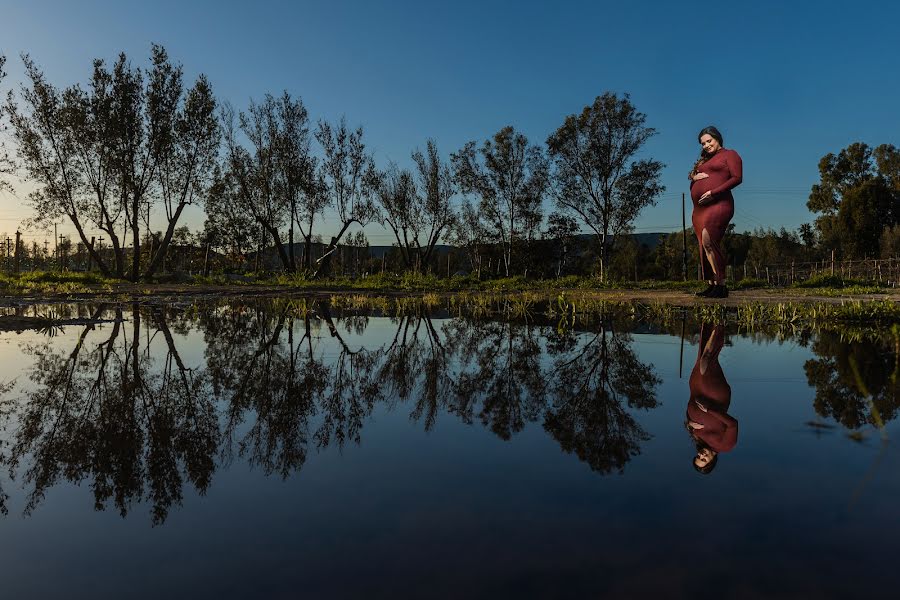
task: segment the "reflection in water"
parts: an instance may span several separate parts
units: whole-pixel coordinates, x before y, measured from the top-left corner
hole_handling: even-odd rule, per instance
[[[557,359],[553,366],[552,389],[552,401],[546,412],[544,427],[560,444],[565,451],[574,452],[594,470],[605,473],[615,470],[621,471],[628,460],[640,452],[640,443],[650,438],[623,405],[623,399],[630,408],[649,409],[658,406],[654,390],[660,381],[650,366],[640,362],[634,352],[631,336],[616,331],[602,323],[599,331],[586,336],[586,341],[579,344],[572,342],[551,345],[551,354],[556,347]]]
[[[818,358],[806,362],[805,369],[809,384],[816,389],[815,410],[820,416],[832,418],[850,429],[858,429],[866,425],[880,426],[896,417],[900,403],[900,382],[897,377],[900,373],[900,340],[896,328],[892,339],[856,338],[848,341],[838,332],[822,332],[811,347]]]
[[[188,311],[138,305],[97,307],[60,336],[23,346],[26,354],[34,357],[27,395],[17,402],[10,397],[11,382],[0,387],[0,422],[4,430],[0,461],[28,490],[24,512],[32,512],[52,486],[65,481],[88,485],[98,509],[113,507],[124,516],[137,503],[148,503],[155,523],[164,521],[171,507],[181,503],[186,485],[204,495],[218,466],[240,459],[268,474],[286,478],[301,470],[312,452],[361,442],[364,427],[376,410],[407,410],[411,421],[431,432],[443,416],[482,426],[504,440],[511,440],[530,424],[539,424],[561,447],[601,474],[622,470],[650,436],[635,418],[639,411],[656,408],[659,379],[652,366],[638,360],[632,336],[605,317],[584,331],[521,322],[457,318],[435,321],[422,311],[377,321],[384,337],[373,343],[369,317],[357,314],[333,316],[328,306],[266,301],[254,304],[201,305]],[[810,348],[818,356],[805,364],[808,381],[816,390],[815,411],[854,429],[895,419],[898,411],[898,339],[854,338],[850,343],[837,333],[819,332]],[[719,453],[731,450],[737,442],[737,421],[728,414],[732,392],[718,359],[726,338],[724,326],[703,324],[696,363],[691,374],[686,425],[697,447],[694,466],[706,474],[715,467]],[[179,345],[197,346],[202,341],[202,360],[187,365]],[[0,511],[6,512],[8,499],[0,488]]]
[[[17,413],[7,419],[13,443],[1,458],[12,476],[19,474],[30,490],[24,512],[31,513],[51,487],[63,480],[90,486],[98,511],[112,504],[124,517],[135,503],[150,503],[154,523],[163,523],[171,506],[181,504],[185,483],[202,495],[208,489],[217,466],[239,458],[267,473],[287,477],[302,468],[311,450],[360,442],[363,427],[378,405],[389,411],[407,405],[411,419],[431,431],[441,414],[453,415],[468,424],[479,423],[506,441],[532,423],[540,423],[567,453],[573,453],[599,473],[621,470],[648,437],[630,410],[656,407],[655,389],[660,381],[650,365],[638,361],[629,335],[615,330],[607,319],[590,332],[562,331],[523,323],[453,319],[437,323],[422,313],[393,319],[391,341],[368,349],[364,334],[369,320],[366,316],[333,317],[326,305],[303,311],[288,302],[198,307],[188,313],[160,307],[97,308],[92,319],[114,317],[112,324],[87,323],[66,349],[58,337],[26,348],[36,360],[29,374],[32,387]],[[187,367],[174,338],[196,340],[198,328],[204,337],[203,365]]]
[[[715,468],[720,453],[731,451],[737,442],[738,422],[727,413],[731,400],[731,388],[726,379],[719,361],[719,355],[725,343],[725,325],[713,325],[705,323],[701,325],[697,360],[689,379],[690,396],[687,408],[687,428],[695,443],[697,453],[693,460],[694,467],[701,473],[708,474]]]
[[[136,305],[131,308],[131,324],[123,322],[121,309],[116,310],[117,319],[99,343],[92,345],[86,340],[94,325],[85,326],[69,352],[63,352],[47,343],[26,349],[38,358],[30,374],[36,390],[25,401],[10,452],[4,459],[12,473],[26,457],[31,464],[24,469],[23,481],[32,487],[25,509],[26,514],[33,510],[51,487],[61,480],[90,484],[98,510],[111,502],[124,517],[133,502],[150,501],[154,522],[163,522],[171,505],[180,502],[185,478],[202,494],[210,484],[219,437],[217,418],[203,377],[198,377],[183,364],[164,316],[158,309],[150,317],[156,334],[161,334],[166,350],[161,360],[142,349],[142,312]]]

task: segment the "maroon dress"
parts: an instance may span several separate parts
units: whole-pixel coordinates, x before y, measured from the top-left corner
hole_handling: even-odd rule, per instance
[[[724,327],[720,325],[712,326],[704,323],[701,327],[700,344],[697,361],[689,379],[690,397],[687,409],[688,420],[704,425],[702,429],[692,429],[692,435],[717,452],[726,452],[732,449],[737,442],[738,424],[734,418],[727,414],[731,399],[731,389],[719,364],[718,355],[724,345]],[[708,357],[706,371],[701,373],[701,358],[709,340],[713,335],[715,339]],[[696,405],[695,400],[701,402],[708,410],[704,411]]]
[[[693,205],[692,223],[700,246],[700,258],[704,280],[724,280],[726,261],[721,245],[728,225],[734,214],[734,201],[731,190],[742,182],[742,160],[736,151],[722,148],[696,169],[698,173],[706,173],[709,177],[691,182],[690,188]],[[707,249],[713,257],[713,266],[709,262],[703,247],[702,232],[706,228],[710,241]],[[698,204],[698,200],[707,191],[712,191],[712,200],[703,205]]]

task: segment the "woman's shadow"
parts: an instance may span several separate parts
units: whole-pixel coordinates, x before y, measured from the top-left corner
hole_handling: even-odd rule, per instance
[[[719,454],[730,451],[737,442],[738,422],[727,413],[731,399],[731,390],[719,361],[719,354],[725,343],[724,325],[714,325],[703,323],[701,327],[697,360],[689,378],[690,397],[687,408],[686,427],[696,445],[696,454],[693,460],[694,469],[703,474],[709,474],[716,466]]]

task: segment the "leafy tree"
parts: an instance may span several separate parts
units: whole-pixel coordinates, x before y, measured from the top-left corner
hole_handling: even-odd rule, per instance
[[[173,241],[181,214],[186,207],[207,197],[207,193],[213,182],[220,140],[220,132],[216,112],[216,103],[210,84],[202,74],[185,96],[183,105],[175,113],[171,127],[171,143],[161,152],[157,174],[159,185],[159,201],[163,207],[167,224],[166,229],[146,270],[144,277],[152,276],[163,262],[169,246]],[[185,245],[185,239],[175,243]]]
[[[492,241],[500,246],[505,273],[508,277],[511,272],[513,247],[522,240],[530,238],[541,221],[541,204],[548,182],[548,166],[546,158],[539,146],[531,145],[523,134],[517,132],[511,127],[505,127],[499,131],[477,151],[475,141],[470,141],[458,152],[451,156],[457,183],[464,194],[474,194],[479,200],[480,216]]]
[[[300,98],[293,99],[286,90],[276,104],[276,113],[279,132],[276,148],[276,163],[279,176],[278,189],[288,200],[291,215],[288,232],[288,253],[291,270],[297,270],[294,243],[294,225],[304,240],[304,268],[312,269],[312,258],[311,254],[313,231],[316,217],[324,210],[327,200],[322,193],[322,185],[316,176],[316,158],[311,156],[308,113]]]
[[[210,188],[206,202],[207,220],[204,225],[204,240],[211,248],[226,254],[234,261],[252,249],[254,244],[255,221],[250,213],[244,210],[238,196],[239,192],[230,172],[217,169],[213,177],[213,184]]]
[[[609,256],[617,237],[632,230],[634,220],[646,206],[653,206],[664,189],[660,182],[663,163],[650,159],[636,160],[636,156],[649,138],[656,134],[655,129],[645,126],[646,116],[635,108],[627,93],[621,98],[607,91],[579,113],[568,116],[563,123],[547,140],[550,156],[554,163],[553,190],[557,204],[564,210],[576,213],[587,227],[597,234],[600,244],[601,278],[605,277]]]
[[[894,226],[900,218],[900,151],[892,145],[882,145],[872,150],[867,144],[856,142],[836,154],[829,153],[819,161],[820,181],[812,186],[807,206],[811,211],[820,215],[814,222],[823,247],[839,250],[844,256],[853,258],[880,254],[880,239],[885,226]]]
[[[416,185],[412,173],[407,170],[400,170],[395,164],[391,164],[386,170],[378,174],[377,191],[376,196],[381,208],[381,223],[393,233],[405,266],[418,269],[419,265],[418,257],[415,253],[415,246],[423,217],[418,208]]]
[[[325,154],[319,165],[319,176],[322,192],[342,225],[336,235],[332,236],[323,256],[317,261],[319,265],[314,276],[319,277],[330,275],[332,256],[345,232],[354,222],[363,227],[377,217],[377,209],[373,200],[378,184],[378,178],[371,155],[367,152],[362,138],[363,132],[361,127],[352,132],[347,126],[346,121],[342,118],[336,127],[325,121],[320,121],[315,136]]]
[[[130,233],[132,238],[130,278],[152,275],[164,256],[169,242],[161,243],[144,274],[141,270],[141,231],[150,227],[154,204],[163,205],[169,240],[186,205],[204,197],[217,147],[218,128],[214,117],[215,103],[209,83],[202,74],[187,95],[183,94],[182,67],[171,63],[163,46],[151,46],[151,67],[147,72],[132,66],[123,52],[109,71],[102,60],[96,60],[87,92],[77,85],[61,91],[48,82],[30,57],[23,57],[30,86],[22,88],[23,108],[10,93],[6,103],[20,157],[27,172],[41,187],[28,198],[36,212],[35,223],[48,224],[61,217],[69,218],[92,259],[104,274],[125,277],[125,241]],[[88,241],[87,228],[97,228],[109,237],[115,264],[110,266]]]
[[[217,201],[231,201],[237,204],[236,210],[249,214],[260,229],[273,239],[279,259],[286,270],[290,269],[291,262],[281,236],[281,229],[293,222],[290,199],[286,196],[280,169],[283,164],[279,157],[282,146],[282,124],[279,119],[277,103],[273,96],[267,94],[260,105],[251,100],[247,113],[239,112],[236,116],[232,107],[226,106],[222,115],[225,134],[225,166],[222,179],[217,184]],[[248,141],[249,149],[241,143],[239,133]]]
[[[451,199],[456,192],[456,188],[450,166],[441,160],[435,141],[429,138],[424,152],[418,149],[413,152],[412,158],[416,165],[418,179],[417,210],[419,216],[419,229],[415,235],[420,267],[430,265],[436,244],[457,219],[451,205]]]

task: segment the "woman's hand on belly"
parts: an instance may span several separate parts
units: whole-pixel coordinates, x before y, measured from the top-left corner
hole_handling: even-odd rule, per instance
[[[705,191],[698,200],[698,205],[706,205],[712,203],[714,200],[713,195],[711,191]]]
[[[692,180],[696,182],[697,181],[708,178],[710,176],[706,173],[702,172],[697,172],[692,178]]]

